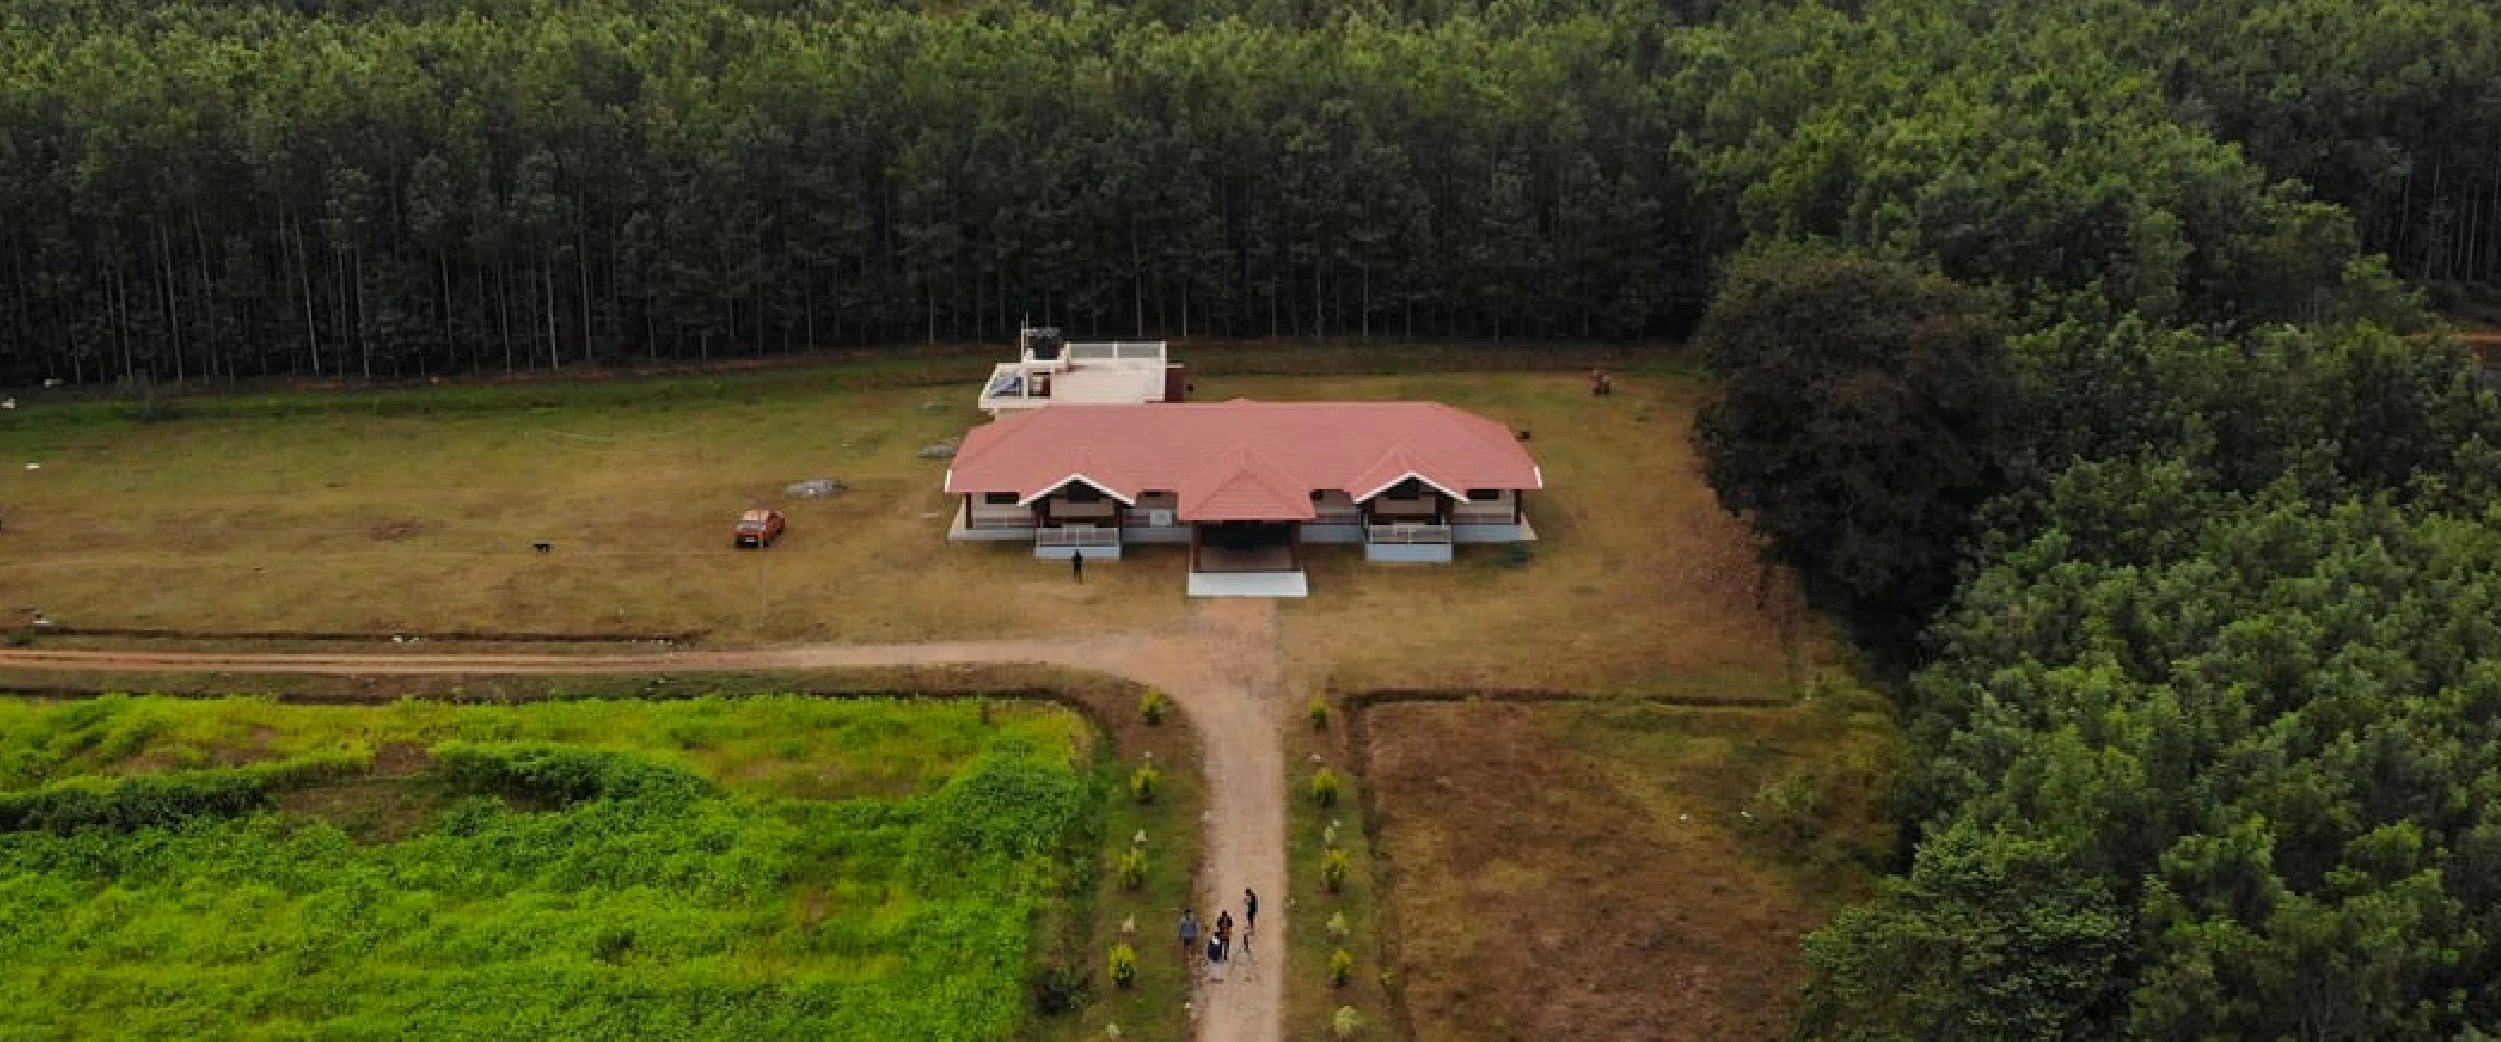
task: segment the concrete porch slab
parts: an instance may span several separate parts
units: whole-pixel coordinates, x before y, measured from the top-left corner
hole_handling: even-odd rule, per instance
[[[1308,596],[1307,575],[1299,571],[1286,572],[1232,572],[1222,573],[1190,572],[1188,578],[1188,595],[1195,597],[1247,597],[1302,598]]]

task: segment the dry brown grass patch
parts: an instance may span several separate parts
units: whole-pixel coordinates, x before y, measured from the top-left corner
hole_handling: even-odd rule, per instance
[[[1683,710],[1636,706],[1415,703],[1366,710],[1379,848],[1397,868],[1387,890],[1401,977],[1416,1037],[1435,1040],[1772,1039],[1786,1036],[1788,1007],[1802,976],[1796,941],[1873,877],[1855,858],[1880,845],[1880,779],[1889,773],[1889,729],[1878,716],[1817,709]],[[1761,785],[1817,764],[1843,765],[1820,782],[1834,792],[1827,838],[1814,852],[1792,852],[1754,832],[1740,815]]]

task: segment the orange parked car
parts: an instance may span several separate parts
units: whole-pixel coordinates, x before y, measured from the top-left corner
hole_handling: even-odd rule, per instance
[[[735,530],[735,546],[739,548],[761,548],[771,546],[783,533],[786,524],[784,516],[778,511],[766,509],[746,511],[739,520]]]

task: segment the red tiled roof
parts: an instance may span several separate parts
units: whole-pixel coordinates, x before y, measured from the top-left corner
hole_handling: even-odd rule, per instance
[[[1188,520],[1307,521],[1317,516],[1310,499],[1311,489],[1252,449],[1236,447],[1219,461],[1188,476],[1177,490],[1179,516]]]
[[[962,443],[945,485],[950,494],[1013,492],[1028,502],[1078,477],[1132,503],[1145,490],[1176,491],[1182,520],[1309,520],[1311,492],[1335,489],[1364,500],[1411,476],[1458,496],[1470,489],[1542,489],[1542,473],[1506,427],[1462,410],[1431,402],[1236,402],[1123,405],[1055,405],[974,428]]]

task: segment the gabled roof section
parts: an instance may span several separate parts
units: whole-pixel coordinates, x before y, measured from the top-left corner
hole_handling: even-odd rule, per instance
[[[1100,490],[1126,505],[1134,506],[1139,487],[1122,480],[1120,472],[1112,469],[1087,446],[1078,446],[1073,455],[1070,471],[1064,476],[1022,497],[1018,505],[1027,505],[1075,482],[1082,482]]]
[[[1306,484],[1247,446],[1237,446],[1217,461],[1188,477],[1177,490],[1179,517],[1185,521],[1308,521],[1317,516],[1309,498],[1311,490]]]
[[[1414,478],[1454,498],[1465,498],[1464,486],[1456,490],[1434,476],[1434,470],[1421,459],[1409,443],[1402,441],[1392,446],[1368,467],[1345,489],[1353,500],[1359,503],[1370,500],[1408,478]]]

